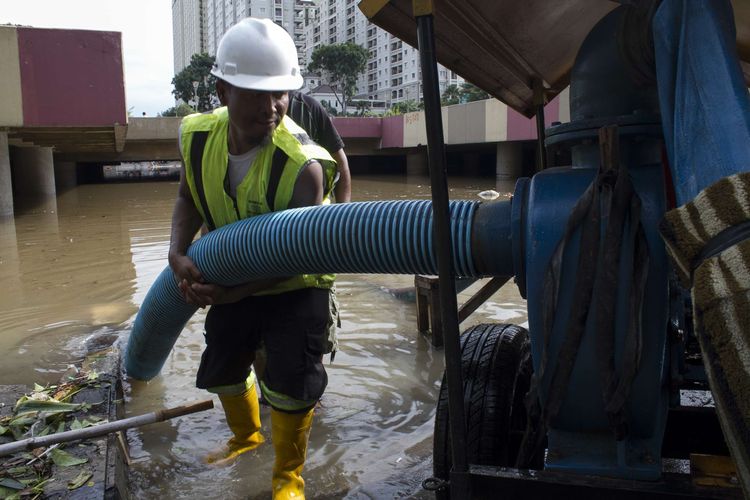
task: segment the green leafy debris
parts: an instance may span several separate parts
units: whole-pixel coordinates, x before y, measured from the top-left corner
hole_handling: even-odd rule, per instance
[[[86,470],[82,470],[75,479],[71,480],[68,484],[68,490],[74,490],[82,486],[87,483],[87,482],[93,475],[92,473]]]
[[[43,412],[47,414],[64,413],[77,411],[82,408],[83,404],[76,404],[60,402],[53,399],[47,400],[37,400],[21,398],[16,406],[16,414],[19,415],[36,412]]]
[[[85,414],[93,407],[101,403],[71,403],[73,396],[85,389],[101,385],[104,380],[95,372],[86,372],[82,371],[58,385],[46,385],[35,384],[31,391],[18,399],[13,409],[13,414],[0,417],[0,435],[5,443],[10,435],[16,440],[62,432],[67,428],[80,429],[94,425],[103,419]],[[80,458],[60,449],[59,444],[48,448],[39,448],[31,453],[24,451],[0,459],[0,500],[31,500],[41,498],[44,493],[44,485],[52,480],[53,464],[59,467],[75,467],[88,462],[89,458]],[[68,483],[68,488],[74,490],[90,482],[93,473],[82,470],[77,477]]]
[[[77,457],[66,452],[58,448],[57,448],[50,451],[50,456],[52,460],[57,466],[64,467],[79,465],[87,462],[89,460],[87,458],[83,458]]]
[[[0,479],[0,486],[11,489],[16,490],[22,490],[26,488],[25,484],[15,479],[8,477]]]

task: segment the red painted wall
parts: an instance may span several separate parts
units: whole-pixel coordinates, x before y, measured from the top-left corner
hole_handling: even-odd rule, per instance
[[[126,124],[126,115],[121,34],[116,32],[28,28],[18,28],[19,59],[21,79],[24,126],[110,126],[116,123]]]
[[[404,144],[404,115],[397,115],[383,118],[383,133],[381,147],[384,148],[401,148]]]
[[[536,118],[527,118],[508,106],[507,127],[507,141],[526,140],[532,140],[537,138],[536,127]],[[545,106],[545,128],[550,126],[552,122],[559,120],[559,96],[557,96]]]
[[[381,118],[373,117],[334,117],[333,122],[339,134],[344,138],[380,138],[382,133],[382,122]]]

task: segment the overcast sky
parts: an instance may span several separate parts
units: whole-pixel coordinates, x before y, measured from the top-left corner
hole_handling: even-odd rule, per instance
[[[118,31],[122,33],[125,83],[127,106],[133,116],[141,116],[144,111],[151,117],[175,105],[172,91],[173,64],[171,0],[0,0],[0,24],[10,23],[45,28],[67,28]]]

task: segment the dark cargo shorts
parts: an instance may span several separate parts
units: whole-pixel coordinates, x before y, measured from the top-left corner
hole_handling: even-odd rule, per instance
[[[327,376],[322,360],[327,341],[330,312],[328,289],[307,288],[275,295],[248,297],[236,303],[211,306],[205,319],[205,333],[206,347],[203,353],[196,381],[196,387],[206,389],[243,383],[249,375],[256,351],[263,344],[266,353],[265,367],[261,378],[264,385],[273,391],[294,399],[305,401],[317,400],[322,396],[327,384]]]

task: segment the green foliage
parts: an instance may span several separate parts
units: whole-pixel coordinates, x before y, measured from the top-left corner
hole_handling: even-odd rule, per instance
[[[183,102],[160,113],[160,116],[165,117],[183,117],[196,112],[197,111],[187,104]]]
[[[488,99],[491,98],[489,94],[483,90],[468,82],[466,82],[461,85],[461,98],[460,102],[464,103]]]
[[[82,470],[77,477],[68,482],[67,486],[69,490],[74,490],[82,486],[88,482],[92,477],[93,475],[90,471]]]
[[[355,116],[369,116],[370,114],[371,103],[366,100],[358,100],[356,101],[352,101],[352,103],[356,108]]]
[[[101,383],[97,372],[79,372],[60,385],[41,386],[35,383],[33,391],[19,398],[14,406],[12,414],[0,416],[0,435],[11,435],[16,440],[27,438],[33,430],[36,437],[65,431],[67,426],[71,429],[87,427],[102,419],[87,413],[92,408],[92,403],[71,403],[72,396],[85,389],[98,387]],[[12,499],[41,498],[44,493],[45,484],[54,480],[52,463],[58,467],[79,468],[88,462],[88,458],[78,457],[61,449],[66,445],[58,443],[47,448],[42,453],[41,449],[30,452],[21,451],[6,457],[0,457],[0,499]],[[89,481],[92,476],[91,471],[81,470],[78,477],[68,483],[68,489],[76,489]],[[80,422],[76,415],[87,416]]]
[[[337,116],[338,114],[338,110],[331,105],[330,105],[328,101],[326,100],[322,100],[321,103],[322,107],[326,110],[329,115],[333,116]]]
[[[54,448],[50,453],[50,457],[55,464],[60,467],[70,467],[82,464],[88,462],[88,458],[84,458],[75,456],[58,448]]]
[[[441,105],[444,106],[452,105],[460,103],[461,93],[459,87],[455,84],[451,84],[446,88],[441,97]]]
[[[410,100],[406,100],[393,104],[390,109],[386,112],[384,116],[390,116],[403,114],[423,110],[424,108],[424,103],[421,101]]]
[[[445,106],[482,100],[489,99],[490,95],[483,90],[470,83],[466,82],[460,85],[460,87],[454,84],[448,86],[443,93],[441,97],[441,105]]]
[[[369,54],[368,50],[354,43],[348,43],[324,45],[320,46],[313,51],[310,62],[307,67],[310,72],[320,72],[324,78],[333,90],[345,113],[350,96],[354,94],[358,77],[364,72]]]
[[[206,53],[192,55],[190,64],[177,74],[172,80],[174,88],[172,92],[175,97],[189,104],[194,104],[194,108],[201,112],[210,110],[213,106],[211,101],[215,102],[217,98],[215,91],[215,83],[216,79],[210,72],[216,58]],[[193,85],[197,82],[197,88]]]

